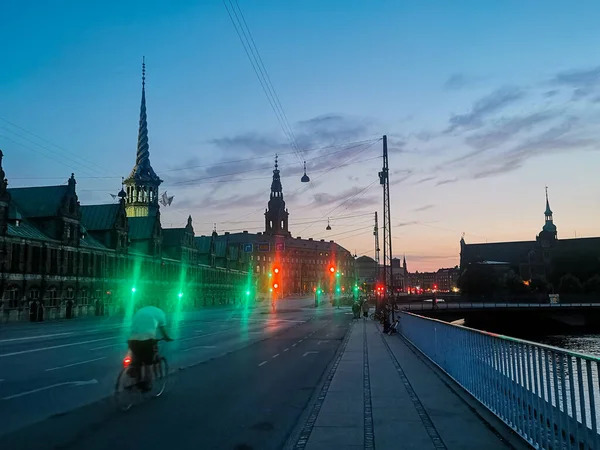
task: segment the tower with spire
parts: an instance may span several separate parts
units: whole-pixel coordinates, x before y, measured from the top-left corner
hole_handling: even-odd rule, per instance
[[[282,190],[282,185],[280,176],[280,172],[278,168],[278,157],[276,154],[275,159],[275,167],[273,171],[273,177],[271,187],[270,199],[268,203],[268,207],[265,213],[265,234],[277,236],[289,236],[291,235],[288,229],[288,221],[289,213],[286,208]]]
[[[551,209],[549,204],[548,193],[548,187],[545,188],[546,200],[546,208],[544,213],[545,217],[545,223],[537,239],[542,242],[542,246],[548,246],[557,239],[557,228],[553,221],[553,213]]]
[[[155,172],[150,163],[149,154],[148,134],[146,108],[145,87],[145,58],[142,65],[142,91],[137,148],[136,161],[130,174],[124,181],[126,192],[126,212],[128,217],[142,217],[155,216],[159,210],[159,187],[162,181]]]

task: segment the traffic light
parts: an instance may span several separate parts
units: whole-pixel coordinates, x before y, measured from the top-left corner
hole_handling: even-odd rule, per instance
[[[250,295],[250,291],[248,289],[246,292],[246,296],[249,296]]]
[[[334,274],[333,273],[335,272],[335,268],[334,266],[330,266],[329,269],[330,273]]]
[[[278,267],[275,267],[273,270],[274,273],[277,274],[281,271],[280,270]]]
[[[279,284],[277,283],[273,283],[273,289],[276,290],[279,288]]]
[[[181,298],[183,297],[183,293],[181,292],[179,292],[178,297]]]
[[[134,287],[131,288],[132,293],[135,293],[136,292],[136,288]]]

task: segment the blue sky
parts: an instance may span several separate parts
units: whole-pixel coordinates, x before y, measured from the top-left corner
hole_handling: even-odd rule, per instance
[[[597,31],[600,3],[584,0],[575,6],[563,1],[321,1],[238,1],[303,155],[293,155],[221,1],[152,1],[58,2],[5,0],[0,15],[0,36],[3,58],[0,73],[0,147],[5,153],[4,165],[11,186],[61,184],[75,171],[82,203],[109,202],[134,163],[139,113],[141,56],[147,61],[147,102],[151,161],[170,195],[176,195],[172,206],[163,210],[163,226],[180,226],[191,212],[197,234],[210,232],[215,221],[219,231],[262,230],[274,152],[281,153],[281,171],[293,235],[336,240],[352,251],[372,256],[372,212],[381,210],[381,189],[376,178],[381,166],[381,143],[374,140],[387,133],[390,143],[393,243],[395,255],[406,254],[410,269],[429,270],[457,264],[461,233],[468,242],[533,239],[543,224],[544,186],[548,184],[559,237],[600,236],[597,171],[600,113],[600,35]],[[306,157],[312,184],[300,184],[301,162]],[[333,229],[325,232],[328,215]]]

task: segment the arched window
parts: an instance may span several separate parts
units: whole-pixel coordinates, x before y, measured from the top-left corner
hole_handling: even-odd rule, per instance
[[[19,290],[17,286],[9,286],[4,292],[3,300],[5,301],[8,308],[17,308],[19,301]]]

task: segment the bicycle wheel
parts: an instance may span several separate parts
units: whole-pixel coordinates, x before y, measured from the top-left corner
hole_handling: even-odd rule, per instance
[[[166,390],[169,373],[169,368],[168,363],[165,357],[160,357],[158,361],[153,365],[153,372],[154,378],[153,382],[154,386],[154,391],[153,393],[154,397],[158,397],[162,395]]]
[[[129,376],[128,368],[123,368],[120,373],[116,381],[115,390],[115,400],[119,408],[124,411],[129,410],[133,404],[133,398],[136,387],[136,380]]]

